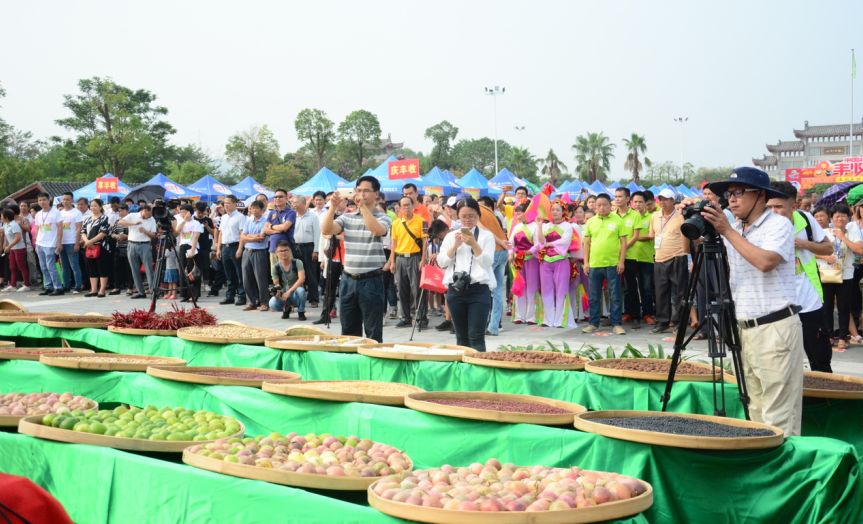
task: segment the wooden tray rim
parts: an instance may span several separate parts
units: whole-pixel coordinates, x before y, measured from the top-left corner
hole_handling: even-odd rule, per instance
[[[189,446],[214,442],[213,440],[191,441],[158,441],[121,437],[116,437],[57,428],[42,425],[40,421],[44,414],[30,417],[25,417],[19,423],[17,432],[39,438],[70,443],[85,444],[134,451],[171,452],[179,453]],[[241,431],[227,438],[243,437],[245,426],[238,420]]]
[[[264,345],[269,348],[273,349],[295,351],[316,351],[346,353],[356,353],[360,345],[327,344],[313,343],[303,343],[309,341],[293,340],[293,337],[301,338],[318,337],[333,337],[328,340],[342,339],[352,337],[358,340],[372,340],[364,337],[358,337],[343,335],[322,334],[320,335],[281,335],[269,338],[264,341]]]
[[[110,363],[96,362],[87,362],[76,360],[74,355],[50,355],[46,357],[40,356],[39,362],[45,365],[70,369],[76,369],[92,371],[146,371],[146,368],[152,364],[145,363],[126,363],[114,362]],[[164,357],[145,355],[133,355],[109,353],[96,353],[86,356],[95,356],[98,358],[121,358],[126,357],[145,360],[152,360],[155,364],[170,365],[186,365],[186,360],[173,357]],[[159,360],[164,362],[157,362]]]
[[[11,323],[19,322],[24,323],[37,323],[39,319],[44,317],[64,315],[66,313],[58,312],[43,312],[21,311],[15,311],[11,313],[5,313],[0,309],[0,322]]]
[[[523,423],[545,425],[564,425],[573,423],[576,414],[586,412],[586,408],[578,404],[539,396],[491,392],[433,391],[429,392],[412,393],[405,396],[405,406],[416,411],[457,418],[506,423]],[[539,414],[519,413],[446,405],[424,400],[428,398],[458,398],[524,401],[543,404],[570,410],[569,414]]]
[[[92,328],[103,329],[107,328],[108,324],[113,321],[113,317],[102,315],[75,315],[68,314],[64,315],[56,315],[41,317],[36,321],[41,325],[47,327],[66,329],[75,329]],[[92,321],[89,322],[70,322],[61,320],[65,318],[84,318]]]
[[[629,410],[602,410],[582,413],[575,416],[574,425],[576,429],[613,438],[654,445],[692,449],[723,450],[743,450],[770,449],[780,446],[784,441],[784,433],[781,429],[767,424],[739,419],[698,414]],[[774,432],[773,436],[747,437],[713,437],[670,434],[646,430],[629,429],[593,422],[589,419],[606,417],[610,418],[659,417],[673,416],[701,420],[739,427],[766,429]]]
[[[385,381],[357,380],[313,380],[311,381],[302,381],[291,383],[280,383],[264,382],[262,389],[267,392],[281,395],[313,399],[346,402],[357,402],[375,404],[403,406],[405,402],[405,395],[380,395],[327,391],[302,388],[303,384],[311,383],[332,382],[376,382],[385,383]],[[422,388],[404,383],[397,383],[414,389],[413,393],[425,392]]]
[[[27,312],[27,308],[19,302],[12,299],[2,299],[0,302],[0,312],[11,311]],[[7,305],[12,307],[6,307]]]
[[[233,344],[260,345],[264,344],[266,339],[276,336],[281,331],[273,329],[253,327],[249,326],[241,326],[248,328],[266,330],[271,334],[253,337],[239,337],[231,338],[214,336],[198,335],[191,334],[183,331],[189,329],[189,327],[181,328],[176,332],[176,336],[181,339],[196,342],[223,345]],[[207,326],[218,329],[219,323],[215,326]],[[236,325],[228,324],[222,324],[225,325],[237,327]],[[194,329],[198,329],[196,326]]]
[[[47,349],[52,349],[55,351],[48,351],[41,353],[34,354],[24,353],[8,352],[0,348],[0,360],[17,360],[38,361],[42,355],[66,355],[68,356],[86,354],[95,354],[94,350],[83,348],[68,348],[59,347],[55,348],[44,348]],[[42,348],[5,348],[8,349],[44,349]]]
[[[263,383],[269,379],[244,379],[197,374],[195,370],[225,370],[273,374],[272,380],[296,381],[301,380],[301,376],[294,372],[288,371],[257,368],[233,367],[205,366],[165,365],[147,366],[146,373],[151,376],[162,379],[180,382],[209,385],[247,386],[261,388]]]
[[[143,336],[176,336],[176,330],[158,330],[144,329],[110,326],[107,327],[108,331],[120,334]]]
[[[357,350],[358,354],[370,357],[397,360],[421,361],[458,362],[462,361],[463,355],[477,353],[475,349],[460,345],[416,342],[393,342],[391,343],[379,343],[360,345]],[[445,355],[401,352],[378,351],[376,348],[385,347],[390,347],[403,344],[424,347],[430,347],[437,346],[441,349],[458,350],[462,351],[462,354]]]
[[[812,398],[839,399],[850,400],[863,399],[863,391],[829,390],[825,389],[803,388],[803,397]],[[849,382],[859,384],[863,384],[863,378],[849,375],[811,371],[806,371],[804,375],[818,378],[822,378],[839,382]]]
[[[573,371],[584,370],[588,360],[583,357],[575,355],[562,353],[573,359],[573,363],[534,363],[493,360],[466,354],[462,356],[462,361],[469,364],[495,368],[525,370],[568,370]],[[559,352],[539,351],[516,351],[519,353],[557,353]]]
[[[604,362],[621,360],[634,361],[664,361],[669,359],[643,358],[616,358],[614,359],[601,359],[587,362],[585,366],[585,370],[591,373],[619,378],[626,378],[640,380],[661,381],[665,382],[669,376],[665,373],[659,373],[610,368],[604,367],[597,363]],[[675,375],[675,382],[681,381],[700,382],[708,382],[712,381],[712,374],[700,375],[677,373]],[[686,362],[709,370],[712,366],[702,362],[686,360],[680,362]],[[718,372],[722,373],[718,368]]]

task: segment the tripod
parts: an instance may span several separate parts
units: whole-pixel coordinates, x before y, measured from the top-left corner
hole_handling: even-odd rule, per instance
[[[151,295],[150,313],[155,312],[159,291],[166,267],[166,262],[165,255],[168,249],[174,252],[179,264],[180,254],[176,244],[176,240],[169,230],[160,225],[161,234],[157,248],[156,270],[154,276],[154,282],[151,282]],[[180,282],[178,286],[178,290],[191,290],[187,276],[184,268],[180,269]],[[194,293],[190,293],[192,304],[197,309],[197,299],[194,295]]]
[[[335,272],[334,267],[335,262],[334,258],[339,254],[341,241],[334,235],[329,239],[330,243],[327,250],[327,258],[326,280],[324,298],[322,306],[324,317],[324,324],[329,330],[331,322],[331,318],[330,313],[332,308],[335,307],[336,287],[338,283],[334,277]]]
[[[727,348],[730,352],[735,376],[738,382],[739,396],[744,412],[745,418],[749,420],[749,399],[742,367],[741,347],[734,305],[728,285],[728,263],[720,237],[714,233],[704,236],[704,242],[698,246],[691,279],[678,315],[678,324],[674,346],[674,350],[664,393],[661,398],[662,402],[662,411],[666,411],[671,394],[675,374],[681,359],[681,353],[697,333],[705,326],[708,345],[708,354],[712,362],[712,372],[714,415],[725,416],[725,384],[722,370]],[[686,334],[689,313],[696,293],[699,277],[702,277],[705,297],[706,310],[694,332],[687,339]],[[717,360],[720,371],[717,373]]]

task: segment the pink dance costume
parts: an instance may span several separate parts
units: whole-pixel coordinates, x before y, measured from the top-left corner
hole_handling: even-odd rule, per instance
[[[572,228],[566,221],[558,224],[549,222],[542,225],[543,234],[545,238],[544,245],[538,236],[535,240],[534,251],[540,259],[540,285],[543,304],[543,324],[552,327],[568,327],[571,319],[569,312],[570,308],[569,299],[570,274],[569,249],[572,237]]]
[[[541,323],[541,308],[536,307],[541,300],[539,292],[540,286],[539,282],[540,276],[539,271],[540,267],[539,260],[532,254],[534,231],[532,224],[517,223],[512,229],[509,240],[513,247],[511,251],[515,257],[523,257],[524,261],[523,266],[520,271],[525,282],[525,292],[521,297],[514,296],[513,320],[516,322]]]

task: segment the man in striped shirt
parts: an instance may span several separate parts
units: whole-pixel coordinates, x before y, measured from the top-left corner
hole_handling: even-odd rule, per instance
[[[382,343],[382,331],[385,305],[382,268],[387,261],[384,252],[382,240],[391,228],[391,220],[387,214],[377,210],[375,206],[380,188],[380,182],[372,176],[364,176],[358,179],[353,199],[357,208],[356,212],[343,214],[335,218],[335,211],[343,200],[338,192],[333,193],[329,210],[321,218],[321,234],[326,235],[338,235],[344,232],[344,243],[343,274],[339,285],[340,303],[340,318],[343,335],[365,336]]]

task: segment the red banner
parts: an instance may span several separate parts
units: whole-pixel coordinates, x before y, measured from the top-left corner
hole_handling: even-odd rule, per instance
[[[397,179],[407,179],[418,178],[420,175],[420,170],[419,159],[404,159],[406,160],[391,161],[388,165],[388,178],[392,180]]]
[[[114,193],[118,192],[118,178],[114,177],[98,177],[96,180],[96,189],[97,193]]]

